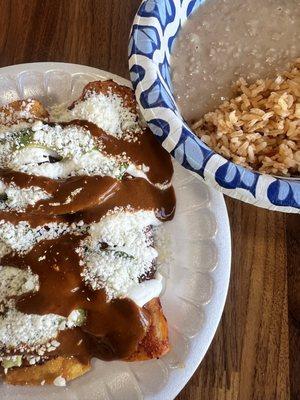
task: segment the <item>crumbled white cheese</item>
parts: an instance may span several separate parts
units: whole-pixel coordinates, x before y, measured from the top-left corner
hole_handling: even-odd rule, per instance
[[[59,331],[82,325],[84,318],[82,318],[82,311],[73,311],[68,318],[63,317],[55,314],[35,315],[37,314],[24,314],[17,310],[13,301],[8,302],[9,306],[5,313],[0,315],[0,350],[11,348],[20,349],[25,346],[30,347],[32,351],[36,351],[38,355],[42,355],[47,351],[53,351],[61,344],[55,339]],[[74,318],[74,313],[79,317]],[[45,347],[40,347],[45,345]]]
[[[32,273],[30,268],[24,269],[8,266],[0,266],[0,303],[6,306],[0,308],[0,354],[2,349],[13,348],[21,349],[23,345],[37,350],[38,355],[43,355],[45,351],[39,347],[44,344],[46,344],[47,351],[53,351],[61,344],[55,338],[59,331],[82,325],[85,319],[85,312],[82,310],[73,310],[67,318],[53,314],[39,315],[29,314],[25,314],[15,309],[15,301],[12,297],[21,295],[30,292],[38,291],[39,287],[39,279],[37,275]],[[32,364],[36,363],[36,359],[34,356],[31,360]]]
[[[64,318],[53,314],[40,315],[30,314],[24,314],[18,311],[14,308],[10,308],[4,315],[0,315],[0,350],[2,346],[6,348],[12,347],[15,348],[25,345],[32,347],[46,343],[52,338],[55,338],[60,328],[61,324],[64,320]]]
[[[89,232],[89,236],[81,242],[81,246],[78,250],[82,257],[84,267],[82,275],[85,281],[94,289],[105,288],[107,295],[109,299],[124,296],[132,285],[138,283],[140,277],[150,271],[157,256],[157,252],[151,244],[151,238],[146,230],[149,226],[158,225],[159,221],[157,220],[153,211],[146,211],[130,212],[126,211],[124,212],[110,213],[98,222],[91,225]],[[101,250],[101,243],[105,243],[108,246]]]
[[[39,280],[37,275],[32,273],[29,269],[20,269],[9,266],[0,266],[0,303],[6,304],[5,312],[0,314],[0,348],[16,347],[26,344],[28,346],[34,346],[45,342],[49,339],[56,336],[59,327],[65,318],[51,314],[43,316],[35,315],[29,315],[21,313],[14,308],[15,301],[9,299],[13,296],[18,296],[33,291],[39,290]]]
[[[123,166],[128,160],[120,157],[116,158],[105,155],[96,149],[93,150],[74,159],[66,159],[53,163],[46,162],[41,164],[35,162],[31,162],[34,158],[36,147],[26,148],[16,154],[13,163],[10,167],[15,170],[38,176],[43,176],[54,179],[64,179],[72,176],[91,175],[118,177],[126,171]],[[24,160],[26,156],[26,162]]]
[[[63,126],[56,124],[52,126],[45,124],[33,132],[32,143],[37,143],[41,146],[52,149],[58,153],[63,158],[72,158],[76,159],[87,152],[92,150],[96,145],[96,141],[88,130],[78,125]]]
[[[76,224],[50,223],[34,228],[25,220],[15,224],[0,219],[0,257],[12,251],[20,253],[28,252],[40,241],[53,239],[67,233],[79,234],[88,230],[88,235],[82,242],[78,250],[83,268],[82,279],[94,289],[105,288],[108,299],[125,296],[132,298],[140,307],[162,291],[162,281],[157,273],[154,279],[140,283],[139,279],[151,272],[158,255],[153,245],[152,227],[160,225],[153,211],[141,211],[135,212],[129,208],[111,210],[99,222],[87,227],[82,221]],[[107,155],[103,150],[102,145],[86,128],[75,125],[68,126],[50,125],[40,120],[30,124],[22,123],[8,127],[0,127],[0,168],[8,168],[34,175],[58,179],[81,175],[93,175],[110,176],[120,178],[124,172],[147,179],[148,165],[134,166],[126,155],[115,157]],[[9,266],[0,266],[0,361],[10,357],[9,350],[21,355],[31,366],[40,361],[46,352],[54,351],[60,344],[56,339],[60,331],[84,324],[86,312],[80,309],[72,311],[67,318],[54,314],[38,315],[22,313],[16,309],[14,297],[39,289],[38,276],[33,274],[30,269],[20,269]],[[76,103],[73,109],[61,114],[60,120],[85,119],[97,125],[107,133],[117,138],[132,141],[138,140],[138,136],[142,131],[137,115],[124,106],[122,98],[112,93],[106,94],[88,93],[85,99]],[[20,211],[42,199],[50,198],[49,194],[37,187],[20,189],[14,184],[6,185],[0,178],[1,209],[5,211],[12,209]],[[69,194],[65,201],[66,205],[83,189],[79,187]],[[65,386],[66,380],[60,375],[53,381],[56,386]],[[24,113],[20,118],[27,118],[29,114]],[[46,256],[40,256],[38,261],[43,261]]]
[[[2,111],[0,111],[0,123],[3,125],[9,125],[13,123],[18,120],[23,120],[21,119],[32,121],[35,117],[33,113],[32,115],[32,106],[34,105],[34,101],[30,99],[23,101],[19,110],[16,109],[9,104],[3,107],[5,109]]]
[[[71,176],[84,175],[97,175],[118,177],[129,168],[134,176],[146,176],[145,172],[149,171],[149,166],[134,166],[126,155],[111,156],[102,151],[102,144],[97,138],[93,137],[89,130],[79,125],[62,126],[58,124],[50,125],[37,120],[32,126],[17,125],[12,127],[7,127],[4,131],[0,131],[0,167],[15,170],[34,175],[48,177],[54,179],[63,179]],[[138,136],[131,136],[142,131],[137,121],[131,124],[127,121],[139,119],[126,108],[119,106],[124,108],[123,117],[117,122],[121,136],[128,140],[137,140]],[[114,107],[123,100],[112,94],[117,100],[109,105],[115,113]],[[77,104],[83,108],[93,97]],[[110,121],[109,117],[105,115],[98,118],[102,121]],[[95,98],[101,98],[102,95],[95,95]],[[124,170],[124,163],[127,164]],[[103,95],[107,99],[111,98]]]
[[[101,150],[101,146],[88,130],[82,127],[75,125],[64,127],[58,125],[52,126],[45,124],[41,124],[39,120],[39,124],[34,131],[31,128],[28,134],[22,130],[9,130],[4,132],[0,132],[0,167],[14,170],[38,176],[45,176],[54,179],[60,179],[72,176],[85,175],[97,175],[119,177],[121,173],[124,173],[130,162],[126,156],[112,156],[104,154]],[[124,163],[128,164],[124,171]]]
[[[50,195],[39,187],[33,186],[26,188],[21,188],[17,187],[14,183],[7,185],[0,180],[0,210],[6,210],[13,209],[19,211],[23,210],[29,205],[33,206],[37,202],[41,200],[50,198]]]
[[[44,124],[41,120],[38,120],[34,122],[31,126],[31,130],[35,132],[41,130],[43,128]]]
[[[29,223],[25,221],[21,221],[15,225],[4,220],[0,220],[0,243],[2,243],[2,249],[0,245],[0,252],[2,256],[13,250],[21,253],[29,251],[34,245],[43,240],[50,240],[60,236],[66,233],[73,232],[73,233],[80,232],[84,227],[73,224],[69,225],[65,223],[60,223],[52,222],[38,227],[32,228]]]
[[[19,269],[14,267],[8,266],[0,266],[0,303],[13,296],[17,296],[33,291],[37,291],[39,287],[39,280],[37,275],[32,273],[29,267],[26,269]]]
[[[129,134],[141,132],[141,128],[139,124],[137,115],[124,106],[122,98],[112,93],[107,94],[90,92],[83,101],[78,101],[73,109],[69,111],[72,118],[75,118],[87,120],[93,123],[102,129],[107,133],[118,138],[132,139],[134,136]]]
[[[0,125],[0,133],[5,133],[9,130],[10,131],[19,131],[25,129],[31,129],[32,123],[28,122],[19,122],[15,124],[9,125]]]
[[[6,254],[10,253],[11,249],[6,243],[1,241],[1,237],[0,240],[0,258],[4,257]]]
[[[72,191],[63,204],[67,204],[71,203],[72,199],[78,195],[83,189],[81,186],[80,188],[78,188],[73,191]]]

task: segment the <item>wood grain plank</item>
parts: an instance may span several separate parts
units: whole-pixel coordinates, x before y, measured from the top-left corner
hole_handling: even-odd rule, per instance
[[[300,215],[294,216],[290,214],[287,218],[286,232],[287,240],[287,259],[288,281],[288,285],[289,289],[288,293],[289,313],[289,331],[290,349],[289,353],[290,359],[290,370],[291,392],[291,399],[300,399]]]
[[[140,3],[139,0],[49,0],[0,0],[0,25],[1,29],[0,36],[0,66],[29,62],[48,61],[70,62],[88,65],[111,71],[125,77],[129,76],[128,70],[127,51],[128,36],[134,15]]]
[[[227,198],[232,233],[233,253],[232,275],[228,298],[220,326],[206,357],[189,383],[176,400],[277,400],[300,399],[300,254],[300,216],[288,216],[255,208]],[[128,78],[127,49],[127,40],[132,20],[141,0],[0,0],[0,66],[37,61],[58,61],[84,64],[104,69]]]
[[[240,203],[235,200],[227,199],[227,203],[232,231],[233,255],[231,282],[227,301],[221,323],[210,349],[201,365],[189,384],[178,396],[178,400],[192,400],[197,399],[218,400],[289,399],[289,366],[287,288],[285,236],[285,215],[264,210]]]

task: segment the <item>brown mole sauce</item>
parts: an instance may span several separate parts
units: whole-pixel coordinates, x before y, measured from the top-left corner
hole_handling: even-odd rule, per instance
[[[32,212],[53,215],[59,215],[69,213],[75,214],[68,219],[74,221],[82,220],[87,223],[96,222],[110,210],[116,207],[125,207],[129,205],[135,210],[144,209],[155,209],[158,218],[162,220],[168,220],[173,217],[175,210],[175,195],[173,187],[161,190],[142,178],[135,178],[127,175],[121,181],[111,177],[87,176],[71,178],[61,184],[58,190],[50,200],[42,200],[36,203]],[[80,192],[73,197],[69,196],[71,192],[78,188],[83,188]]]
[[[69,215],[61,215],[33,214],[25,212],[5,211],[1,210],[0,213],[0,221],[4,221],[9,222],[14,225],[15,225],[22,221],[28,222],[32,228],[34,228],[50,223],[60,223],[69,222],[70,220]]]
[[[76,219],[89,223],[99,221],[101,217],[107,213],[107,211],[116,207],[124,207],[129,206],[136,210],[148,210],[155,209],[157,218],[163,221],[170,220],[173,218],[175,210],[175,195],[173,187],[161,190],[150,184],[144,178],[137,178],[127,177],[120,181],[119,182],[119,188],[117,192],[108,196],[98,205],[92,208],[84,209],[76,214]]]
[[[122,153],[126,153],[126,156],[136,165],[144,165],[150,167],[149,171],[145,173],[150,181],[155,184],[157,183],[164,184],[169,183],[173,173],[173,168],[170,156],[166,150],[160,145],[158,141],[149,129],[145,129],[139,134],[137,134],[138,141],[129,141],[117,138],[108,134],[103,130],[94,124],[83,120],[74,120],[70,122],[60,124],[63,126],[70,126],[75,125],[80,126],[88,130],[104,147],[103,152],[113,156],[122,156]]]
[[[127,357],[135,350],[138,343],[145,335],[149,322],[146,310],[139,308],[131,299],[118,299],[107,302],[104,290],[93,290],[84,284],[81,277],[82,268],[79,264],[80,258],[75,251],[83,237],[68,234],[56,239],[47,241],[43,241],[38,244],[28,253],[22,256],[13,254],[4,257],[2,263],[20,268],[25,268],[29,265],[33,273],[39,275],[39,291],[32,293],[28,293],[16,299],[16,308],[24,313],[41,315],[52,313],[67,317],[74,309],[84,309],[86,313],[86,321],[82,327],[59,332],[58,340],[61,344],[55,352],[48,353],[51,357],[56,355],[69,356],[76,356],[84,360],[93,356],[108,360]]]
[[[16,298],[16,308],[24,313],[41,315],[51,313],[67,317],[74,309],[83,309],[86,313],[86,320],[82,326],[60,332],[57,339],[61,344],[55,351],[46,354],[51,358],[59,355],[67,357],[72,356],[86,362],[92,357],[109,360],[126,358],[134,352],[146,333],[151,321],[147,309],[138,307],[131,299],[116,299],[107,303],[104,290],[93,290],[84,284],[81,277],[82,268],[76,249],[85,235],[66,234],[53,240],[44,240],[37,244],[26,254],[20,255],[13,253],[5,256],[0,262],[20,268],[30,267],[33,273],[39,275],[39,290],[35,293],[28,293]],[[125,175],[122,180],[109,177],[91,176],[72,177],[65,180],[54,180],[44,177],[32,176],[18,172],[1,170],[0,176],[7,183],[13,182],[20,187],[38,186],[48,192],[53,197],[37,202],[34,207],[29,207],[22,213],[0,211],[0,218],[13,223],[26,220],[33,227],[50,222],[74,222],[82,220],[86,223],[98,221],[113,207],[130,207],[135,210],[156,210],[157,217],[162,220],[173,219],[176,201],[173,187],[161,190],[146,180]],[[104,143],[107,153],[115,155],[125,152],[135,164],[144,164],[150,167],[148,178],[155,183],[169,183],[172,177],[173,169],[170,157],[161,147],[151,133],[144,131],[138,142],[130,143],[113,138],[94,125],[83,121],[74,121],[69,124],[78,124],[87,128]],[[71,192],[79,188],[83,189],[71,197]]]
[[[130,87],[119,84],[110,79],[111,80],[99,81],[93,81],[88,83],[83,89],[83,91],[80,97],[72,103],[69,107],[70,110],[74,108],[76,104],[86,100],[90,97],[90,95],[94,93],[99,94],[101,93],[105,95],[109,94],[113,94],[121,98],[123,103],[123,106],[128,109],[133,113],[137,115],[137,104],[136,99],[132,90]]]

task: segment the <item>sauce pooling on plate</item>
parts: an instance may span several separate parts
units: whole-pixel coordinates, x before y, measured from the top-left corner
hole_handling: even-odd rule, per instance
[[[19,273],[20,282],[16,279],[13,286],[0,301],[5,307],[0,316],[0,356],[2,360],[13,355],[22,357],[22,365],[34,365],[58,356],[75,357],[83,362],[88,362],[93,356],[106,360],[129,358],[136,350],[149,329],[151,317],[147,309],[130,297],[130,290],[144,282],[155,278],[157,252],[154,247],[154,226],[173,218],[175,210],[175,195],[171,182],[173,171],[171,158],[155,139],[149,130],[140,128],[132,134],[126,130],[126,138],[107,133],[93,122],[75,119],[72,111],[71,122],[51,123],[44,121],[20,127],[8,127],[0,146],[0,177],[2,194],[0,230],[0,238],[3,245],[0,272],[0,277],[8,282]],[[9,337],[9,324],[16,324],[19,317],[28,323],[28,332],[18,332],[18,327]],[[56,334],[46,332],[43,317],[49,317]],[[54,338],[55,342],[50,351],[45,345]],[[122,110],[124,118],[138,119]],[[37,322],[35,327],[26,316],[32,316]],[[112,93],[110,102],[119,101]],[[111,82],[111,89],[122,88]],[[96,97],[99,93],[89,93]]]

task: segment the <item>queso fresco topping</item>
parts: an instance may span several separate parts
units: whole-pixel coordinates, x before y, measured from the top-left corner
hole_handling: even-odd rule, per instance
[[[90,83],[85,89],[82,97],[60,115],[59,121],[52,121],[40,103],[31,100],[12,103],[0,112],[2,123],[0,135],[0,362],[4,371],[45,363],[58,357],[73,358],[87,364],[93,356],[106,360],[129,358],[135,352],[145,335],[149,334],[148,342],[156,340],[157,350],[149,349],[149,358],[157,357],[168,349],[167,336],[163,340],[160,350],[153,332],[151,314],[146,308],[149,301],[158,297],[162,289],[155,243],[158,227],[162,222],[172,219],[175,211],[175,196],[171,182],[173,169],[170,157],[149,131],[140,125],[132,91],[111,81]],[[162,313],[154,316],[164,318]]]

